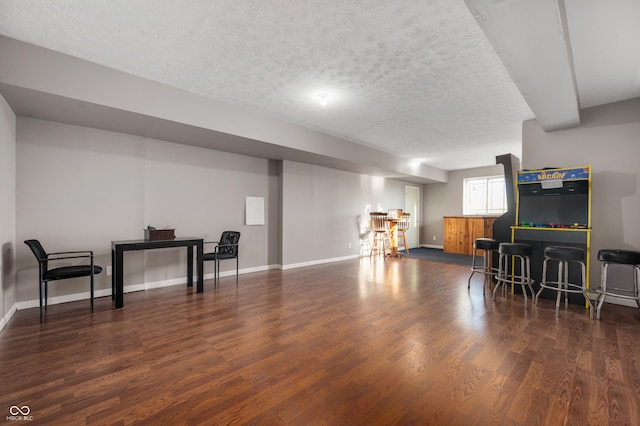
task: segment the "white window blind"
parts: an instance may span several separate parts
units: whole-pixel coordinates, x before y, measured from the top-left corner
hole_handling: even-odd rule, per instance
[[[505,181],[503,176],[489,176],[487,177],[480,177],[464,179],[463,202],[463,214],[468,215],[498,215],[507,211],[507,207]]]

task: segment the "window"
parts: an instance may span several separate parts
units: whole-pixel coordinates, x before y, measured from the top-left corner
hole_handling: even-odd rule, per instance
[[[507,211],[506,193],[504,176],[490,176],[488,177],[481,177],[464,179],[463,202],[463,214],[468,215],[488,215],[501,214]]]

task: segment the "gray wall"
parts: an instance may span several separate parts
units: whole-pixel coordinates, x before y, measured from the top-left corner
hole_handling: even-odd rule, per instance
[[[404,208],[404,197],[405,185],[414,185],[400,181],[375,177],[294,162],[283,161],[283,187],[282,191],[283,203],[282,245],[283,249],[282,259],[285,266],[303,264],[321,259],[329,260],[357,256],[360,252],[359,228],[362,221],[368,221],[370,211],[384,211],[395,208]]]
[[[423,186],[423,225],[420,237],[423,246],[428,246],[443,247],[444,241],[443,216],[454,216],[463,214],[463,182],[465,178],[503,175],[504,171],[502,165],[496,165],[485,167],[451,171],[449,173],[449,179],[448,183],[442,183],[428,184]]]
[[[1,249],[0,264],[0,331],[13,314],[16,299],[14,278],[15,244],[15,161],[16,137],[16,117],[2,96],[0,96],[0,245]]]
[[[273,203],[278,204],[276,168],[272,161],[106,131],[28,118],[18,118],[17,124],[16,235],[18,241],[37,237],[48,251],[81,250],[94,250],[97,263],[103,266],[110,265],[110,241],[142,238],[145,225],[176,228],[176,236],[193,236],[216,241],[224,230],[242,231],[240,268],[246,271],[269,268],[275,259],[268,256],[270,249],[269,234],[277,224]],[[126,253],[125,281],[132,286],[164,285],[184,282],[186,271],[186,249]],[[34,257],[23,243],[17,247],[18,283],[17,301],[37,303],[37,268]],[[265,197],[267,220],[266,226],[244,226],[244,204],[246,195]],[[89,296],[86,280],[79,280],[51,286],[50,296],[56,303],[56,296],[65,296],[60,301]],[[110,294],[110,280],[105,271],[95,282],[100,295]],[[214,265],[206,263],[205,274],[211,275]],[[231,262],[222,262],[223,271],[232,268]]]
[[[534,119],[523,123],[523,158],[522,165],[524,169],[537,169],[545,167],[566,167],[592,165],[592,200],[591,287],[598,288],[600,281],[600,264],[595,257],[599,249],[614,248],[640,250],[640,223],[637,216],[640,211],[640,196],[638,192],[640,185],[640,98],[587,109],[581,111],[581,126],[574,129],[545,133]],[[611,279],[630,287],[630,272],[614,271]]]
[[[287,161],[268,160],[102,130],[30,118],[19,117],[17,121],[16,150],[16,240],[38,238],[49,251],[94,250],[97,264],[107,266],[111,264],[110,241],[142,238],[144,226],[175,227],[177,236],[193,236],[215,241],[224,229],[242,231],[240,265],[241,273],[280,267],[286,268],[356,257],[360,252],[358,217],[368,220],[369,211],[404,207],[404,182]],[[134,290],[184,283],[186,271],[186,254],[185,249],[127,252],[125,262],[126,289]],[[37,265],[32,254],[23,243],[17,246],[17,304],[20,309],[37,305]],[[85,278],[50,286],[50,304],[88,298],[88,286]],[[266,226],[244,226],[245,196],[265,197]],[[110,295],[110,279],[105,272],[96,278],[97,296]],[[231,273],[234,265],[228,262],[222,264],[224,273]],[[211,277],[213,264],[205,264],[205,274]]]

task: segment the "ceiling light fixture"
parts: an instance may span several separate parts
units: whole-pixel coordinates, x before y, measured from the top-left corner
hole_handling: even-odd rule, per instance
[[[320,105],[324,108],[327,104],[328,93],[322,92],[317,95],[320,97]]]

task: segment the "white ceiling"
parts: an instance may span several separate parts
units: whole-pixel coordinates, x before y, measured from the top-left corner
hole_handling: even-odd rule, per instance
[[[566,0],[566,23],[562,0],[491,0],[407,0],[399,2],[368,0],[287,1],[283,0],[93,0],[1,0],[0,5],[0,34],[226,102],[249,107],[358,143],[422,161],[430,166],[451,170],[495,164],[495,156],[508,153],[521,157],[521,121],[537,117],[553,123],[545,127],[548,131],[579,119],[577,109],[640,96],[640,0]],[[513,19],[515,9],[532,4],[546,4],[548,10],[559,11],[550,24],[547,16],[528,11],[521,22]],[[556,109],[560,98],[568,101],[569,121]],[[544,76],[543,64],[563,63],[548,69],[554,81]],[[328,106],[320,107],[318,93],[328,93]],[[528,51],[510,41],[528,41]],[[551,34],[552,40],[542,40],[534,33]],[[567,94],[559,93],[553,84],[567,87]],[[509,16],[499,16],[500,10],[508,10]]]

